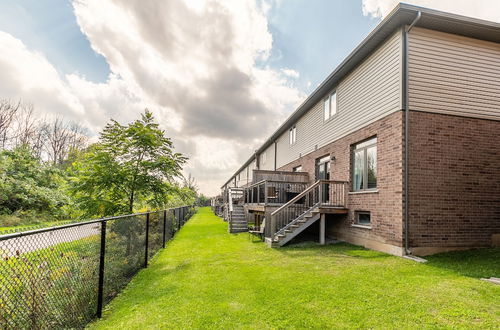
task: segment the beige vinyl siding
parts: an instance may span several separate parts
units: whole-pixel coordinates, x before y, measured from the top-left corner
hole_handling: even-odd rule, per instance
[[[481,118],[500,120],[500,44],[465,37],[421,28],[415,28],[410,31],[409,46],[409,95],[410,109],[424,111]]]
[[[260,169],[263,170],[274,170],[274,166],[275,150],[274,143],[272,143],[264,152],[260,154]],[[266,159],[264,163],[264,160],[264,153],[266,153]]]
[[[277,163],[278,168],[285,165],[294,160],[367,125],[372,122],[396,111],[401,110],[402,74],[402,44],[401,31],[398,30],[356,68],[340,82],[335,89],[337,94],[337,114],[327,121],[323,121],[323,99],[299,119],[296,124],[297,130],[297,139],[295,144],[290,147],[289,142],[288,130],[278,138]]]
[[[238,181],[238,174],[236,175],[237,181],[237,187],[242,187],[250,183],[252,180],[253,164],[254,166],[255,162],[252,162],[240,172],[239,171],[240,176]]]

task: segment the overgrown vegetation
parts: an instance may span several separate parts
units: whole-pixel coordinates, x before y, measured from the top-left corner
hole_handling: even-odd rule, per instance
[[[78,227],[54,231],[49,235],[25,236],[23,240],[13,240],[0,242],[1,257],[0,262],[0,329],[81,329],[95,316],[97,305],[98,277],[100,250],[100,225],[86,225],[85,229]],[[104,278],[104,304],[115,297],[137,272],[144,267],[145,257],[146,217],[142,215],[107,221]],[[163,223],[162,219],[163,211],[149,214],[148,255],[151,259],[162,246]],[[166,240],[170,239],[177,226],[178,219],[174,219],[174,213],[169,211],[165,225]],[[63,243],[53,244],[53,239],[69,236],[83,230],[87,232],[86,237]],[[35,251],[19,254],[14,251],[35,246],[40,247]],[[191,216],[193,209],[189,209],[185,215],[187,219]]]
[[[70,219],[106,216],[191,204],[197,200],[196,184],[183,178],[181,171],[188,158],[174,151],[172,142],[156,122],[151,112],[146,110],[140,118],[127,125],[112,119],[102,131],[97,142],[89,144],[88,129],[63,118],[43,119],[37,115],[31,104],[0,99],[0,227],[23,226]]]
[[[228,235],[226,224],[212,214],[208,208],[202,208],[187,224],[166,250],[162,251],[151,265],[135,277],[123,293],[108,306],[104,319],[91,325],[91,329],[148,328],[195,329],[295,329],[299,328],[318,329],[411,329],[434,328],[494,329],[500,324],[499,286],[479,280],[476,276],[499,276],[500,262],[497,249],[484,249],[440,255],[426,264],[422,264],[347,244],[320,246],[312,243],[270,250],[263,242],[249,239],[247,234]],[[481,268],[481,273],[474,272],[473,268]]]

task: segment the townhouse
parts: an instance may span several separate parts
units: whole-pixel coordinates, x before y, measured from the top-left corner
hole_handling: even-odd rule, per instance
[[[252,155],[222,187],[226,217],[233,231],[244,231],[248,221],[263,225],[267,244],[280,246],[306,233],[318,235],[321,243],[330,237],[397,255],[424,255],[452,250],[500,245],[500,24],[400,3]]]

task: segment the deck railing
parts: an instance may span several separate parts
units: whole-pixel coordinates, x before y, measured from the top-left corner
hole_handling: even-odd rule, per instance
[[[271,213],[270,236],[272,239],[277,234],[282,232],[296,219],[304,215],[312,209],[318,207],[345,208],[348,187],[348,183],[343,181],[323,180],[319,180],[283,205]]]
[[[299,194],[305,189],[307,188],[307,183],[277,181],[263,180],[244,188],[244,196],[246,204],[273,205],[279,205],[287,202]]]

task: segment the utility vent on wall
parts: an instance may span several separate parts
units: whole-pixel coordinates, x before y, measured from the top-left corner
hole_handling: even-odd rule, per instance
[[[318,145],[316,143],[315,148],[315,152],[318,148]]]
[[[301,155],[303,154],[299,153],[299,158],[303,156]]]

